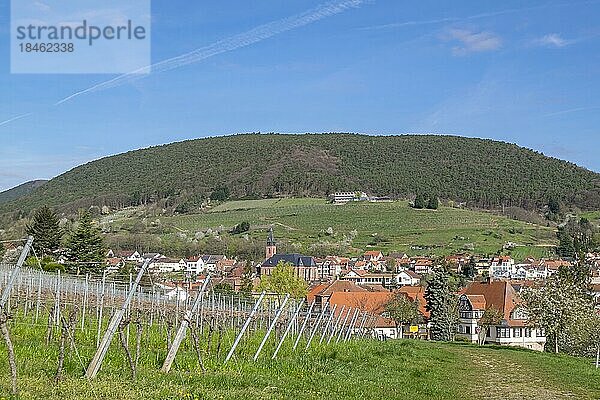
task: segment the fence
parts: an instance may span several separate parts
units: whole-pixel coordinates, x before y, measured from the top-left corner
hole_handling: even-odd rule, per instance
[[[359,309],[314,304],[284,296],[262,293],[247,295],[236,293],[219,293],[207,286],[192,296],[169,298],[154,286],[140,286],[131,278],[125,280],[93,275],[78,276],[47,272],[23,267],[11,286],[5,310],[16,317],[12,323],[46,329],[46,343],[58,335],[71,337],[71,349],[86,345],[75,341],[75,331],[81,331],[83,337],[95,336],[95,347],[82,353],[97,352],[87,368],[86,376],[92,379],[100,369],[103,355],[111,344],[112,336],[118,334],[130,360],[134,359],[129,350],[131,325],[135,327],[136,354],[151,341],[150,332],[163,336],[167,351],[161,368],[164,373],[169,371],[182,342],[187,338],[187,348],[194,348],[203,371],[208,356],[213,364],[233,362],[238,356],[236,352],[243,342],[245,349],[239,356],[246,356],[255,361],[278,358],[283,347],[296,352],[306,351],[311,347],[343,342],[357,338],[371,336],[376,317]],[[4,290],[10,283],[15,267],[11,265],[0,265],[0,289]],[[251,345],[256,350],[247,351]],[[199,348],[212,349],[203,352]]]

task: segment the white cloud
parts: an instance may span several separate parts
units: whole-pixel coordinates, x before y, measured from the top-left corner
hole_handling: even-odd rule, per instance
[[[559,34],[555,33],[551,33],[544,36],[533,41],[534,44],[539,46],[550,47],[561,48],[569,45],[573,43],[573,41],[562,38]]]
[[[37,1],[33,3],[36,8],[40,11],[44,12],[48,12],[51,11],[51,7],[47,4],[39,1]]]
[[[502,42],[501,38],[493,33],[484,31],[476,32],[465,29],[451,29],[444,37],[445,40],[460,43],[453,47],[452,50],[454,55],[465,55],[470,53],[491,51],[496,50],[502,46]]]

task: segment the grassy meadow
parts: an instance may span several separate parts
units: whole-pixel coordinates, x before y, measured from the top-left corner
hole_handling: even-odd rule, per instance
[[[140,225],[142,218],[146,227],[158,221],[164,233],[193,238],[197,232],[205,232],[209,229],[225,232],[240,222],[246,221],[251,224],[250,237],[264,240],[268,227],[273,224],[277,241],[288,243],[298,251],[309,252],[320,246],[351,255],[370,249],[403,252],[413,255],[446,255],[460,251],[467,251],[478,254],[496,254],[508,241],[519,245],[512,250],[517,257],[541,257],[553,255],[552,246],[556,243],[554,229],[514,220],[490,213],[456,208],[443,207],[438,210],[413,210],[407,202],[401,201],[390,203],[355,203],[343,205],[332,205],[321,199],[277,199],[234,201],[223,203],[203,213],[180,215],[168,217],[146,218],[132,212],[110,217],[111,230],[128,229],[135,224]]]
[[[184,342],[172,371],[168,374],[158,372],[167,350],[163,334],[158,330],[149,331],[143,338],[137,380],[133,380],[123,351],[116,337],[109,351],[105,364],[94,381],[82,378],[84,368],[94,352],[94,329],[76,333],[77,353],[68,347],[63,380],[54,382],[57,362],[57,340],[45,344],[45,327],[41,324],[35,326],[12,322],[11,328],[17,356],[20,393],[17,399],[205,399],[406,399],[415,398],[438,399],[560,399],[564,398],[593,399],[600,397],[600,372],[594,368],[590,360],[507,348],[474,346],[456,343],[435,343],[409,340],[380,342],[372,340],[358,340],[346,343],[312,346],[309,351],[291,351],[291,343],[284,347],[280,357],[274,361],[270,359],[274,343],[269,344],[258,362],[250,361],[259,339],[257,335],[245,339],[233,361],[224,366],[222,360],[224,355],[205,358],[206,372],[202,372],[189,340]],[[4,344],[0,345],[0,399],[10,399],[9,375]],[[230,348],[224,345],[223,354]]]

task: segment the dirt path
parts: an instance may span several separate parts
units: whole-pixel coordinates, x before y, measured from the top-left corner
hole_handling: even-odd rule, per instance
[[[520,364],[514,360],[506,362],[506,357],[501,358],[496,356],[493,351],[486,351],[482,349],[471,349],[464,353],[471,361],[479,373],[473,378],[473,398],[513,400],[520,399],[542,399],[546,400],[563,399],[575,399],[580,398],[576,394],[549,386],[542,375],[538,376],[531,374],[531,368]]]

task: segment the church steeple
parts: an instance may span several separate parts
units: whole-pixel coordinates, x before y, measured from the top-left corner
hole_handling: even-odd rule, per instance
[[[276,243],[274,237],[273,229],[274,228],[270,227],[269,232],[267,239],[266,246],[266,258],[267,260],[276,254]]]

